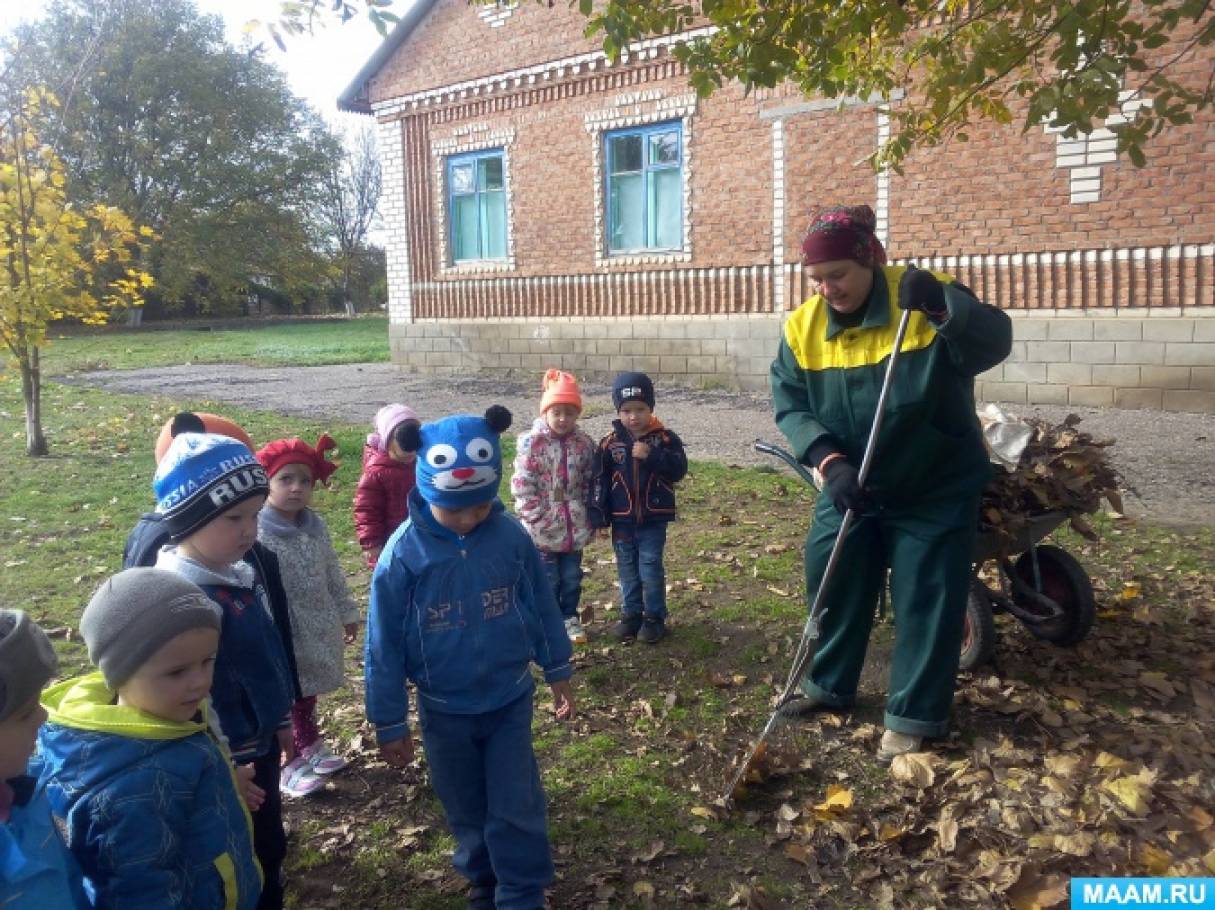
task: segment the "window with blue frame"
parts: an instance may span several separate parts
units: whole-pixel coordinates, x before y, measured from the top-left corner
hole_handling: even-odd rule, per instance
[[[683,244],[683,184],[682,123],[674,122],[607,132],[605,136],[607,219],[607,245],[609,253],[681,249]]]
[[[476,260],[505,259],[507,255],[507,223],[503,149],[492,149],[452,156],[447,159],[448,214],[450,235],[451,258],[454,263]]]

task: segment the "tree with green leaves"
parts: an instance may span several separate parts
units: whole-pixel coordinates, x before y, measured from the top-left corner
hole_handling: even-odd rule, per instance
[[[35,456],[47,455],[47,445],[41,422],[41,380],[40,355],[49,322],[71,318],[87,324],[104,324],[116,309],[138,305],[145,290],[153,284],[150,276],[136,267],[140,240],[152,237],[146,227],[137,230],[128,216],[118,209],[100,204],[78,209],[70,203],[63,163],[39,135],[46,113],[58,104],[54,96],[44,89],[33,88],[5,95],[0,116],[0,284],[0,338],[20,370],[25,409],[27,454]]]
[[[147,267],[158,282],[149,307],[190,312],[230,309],[244,300],[251,282],[271,284],[289,294],[301,287],[323,286],[329,279],[323,227],[315,216],[323,180],[341,147],[321,118],[288,90],[284,77],[256,48],[238,49],[227,43],[220,18],[200,14],[189,0],[60,0],[44,20],[18,29],[8,51],[14,84],[47,81],[63,100],[54,138],[76,201],[101,201],[120,208],[155,231],[158,239],[149,245]]]

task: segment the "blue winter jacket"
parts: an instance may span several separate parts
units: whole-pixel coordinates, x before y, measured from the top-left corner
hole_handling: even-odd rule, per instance
[[[81,910],[89,906],[82,887],[80,869],[55,828],[43,781],[38,779],[42,769],[41,759],[35,758],[29,769],[29,774],[9,781],[15,796],[8,821],[0,825],[0,909],[13,910]]]
[[[381,744],[406,737],[408,704],[406,679],[412,680],[429,710],[458,714],[484,713],[502,707],[535,688],[529,665],[534,661],[542,667],[547,683],[570,678],[572,648],[536,547],[517,520],[507,515],[497,499],[488,518],[463,538],[439,525],[416,489],[410,493],[410,519],[393,533],[382,552],[373,574],[365,652],[366,707]]]
[[[206,718],[183,723],[158,718],[131,707],[117,705],[99,672],[52,686],[42,697],[51,717],[40,733],[40,749],[45,761],[43,775],[52,811],[84,873],[86,887],[95,907],[119,910],[254,910],[260,896],[262,877],[253,850],[251,819],[238,793],[230,761],[206,727]]]

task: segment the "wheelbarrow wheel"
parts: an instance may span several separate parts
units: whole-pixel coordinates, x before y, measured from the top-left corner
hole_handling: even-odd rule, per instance
[[[1025,623],[1033,636],[1060,646],[1074,646],[1084,639],[1091,629],[1095,616],[1095,599],[1090,579],[1082,565],[1064,549],[1047,543],[1036,548],[1041,584],[1040,593],[1057,603],[1064,613],[1056,619],[1040,623]],[[1015,569],[1020,579],[1032,588],[1036,584],[1032,553],[1026,552],[1016,560]],[[1026,607],[1033,606],[1018,597],[1017,604]]]
[[[976,578],[972,580],[966,608],[960,654],[959,669],[969,671],[989,662],[994,653],[996,641],[996,632],[992,607],[985,585]]]

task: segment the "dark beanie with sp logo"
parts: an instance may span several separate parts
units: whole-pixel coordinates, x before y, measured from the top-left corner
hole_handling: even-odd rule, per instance
[[[186,538],[228,509],[254,496],[266,496],[269,488],[265,470],[247,446],[229,437],[215,434],[186,432],[176,436],[160,462],[153,479],[153,489],[157,499],[157,511],[162,514],[165,527],[175,542]]]
[[[615,410],[619,411],[622,405],[631,401],[640,401],[644,403],[652,410],[655,406],[655,395],[652,380],[643,372],[625,372],[617,375],[612,385],[612,399]]]

